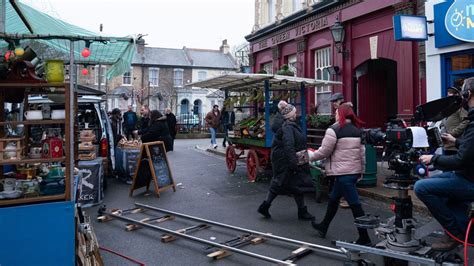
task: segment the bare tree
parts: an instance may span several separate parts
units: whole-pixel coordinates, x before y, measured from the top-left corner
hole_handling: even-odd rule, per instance
[[[231,50],[232,54],[234,57],[238,66],[240,67],[244,67],[249,66],[249,58],[250,48],[249,43],[245,42],[234,46],[233,46]]]

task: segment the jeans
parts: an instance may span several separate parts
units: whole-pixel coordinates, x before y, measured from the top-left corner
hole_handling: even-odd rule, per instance
[[[460,235],[465,231],[466,220],[468,219],[465,208],[464,215],[457,219],[459,210],[456,213],[456,208],[447,205],[447,201],[454,202],[458,205],[462,204],[466,201],[474,201],[474,182],[471,182],[453,172],[445,172],[443,173],[424,180],[420,180],[415,183],[414,190],[417,196],[427,207],[436,220],[447,230],[453,234]]]
[[[357,174],[355,175],[349,175],[335,176],[334,183],[329,197],[331,201],[338,202],[343,196],[347,202],[351,205],[359,205],[360,203],[358,194],[356,186],[357,181],[361,174]]]
[[[212,145],[216,145],[217,144],[216,139],[216,129],[211,127],[208,129],[210,129],[211,137],[211,143]]]

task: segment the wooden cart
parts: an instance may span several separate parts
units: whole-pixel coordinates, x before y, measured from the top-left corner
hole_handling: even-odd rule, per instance
[[[254,116],[258,116],[258,110],[264,108],[265,134],[265,138],[245,137],[229,137],[228,139],[231,145],[227,146],[225,159],[227,168],[232,174],[235,170],[237,165],[237,160],[242,159],[246,161],[248,181],[253,183],[261,169],[271,165],[270,158],[273,134],[270,128],[270,121],[271,109],[272,104],[277,104],[280,99],[283,99],[296,106],[297,106],[300,117],[300,125],[306,135],[307,131],[306,122],[307,87],[313,88],[322,85],[340,85],[340,82],[325,81],[287,76],[276,75],[233,73],[190,84],[190,86],[203,88],[218,89],[224,91],[226,100],[236,94],[245,93],[252,96],[247,96],[251,101],[240,102],[240,106],[233,106],[237,108],[249,109]],[[260,98],[255,96],[259,94],[263,96]]]

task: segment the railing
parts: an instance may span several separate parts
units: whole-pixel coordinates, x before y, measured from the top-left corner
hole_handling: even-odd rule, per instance
[[[177,120],[177,125],[176,125],[178,134],[179,133],[191,133],[195,134],[197,133],[201,133],[201,131],[205,129],[205,124],[204,117],[205,119],[205,114],[199,114],[187,113],[185,114],[181,113],[176,116]]]

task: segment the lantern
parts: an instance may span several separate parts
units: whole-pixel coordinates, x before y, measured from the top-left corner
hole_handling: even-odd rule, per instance
[[[88,76],[88,70],[89,69],[86,68],[82,69],[82,75],[86,76],[87,74]]]
[[[16,56],[23,56],[25,52],[23,48],[22,47],[19,47],[15,48],[14,52]]]
[[[86,47],[82,50],[81,55],[85,58],[89,57],[91,53],[89,49],[89,48]]]

